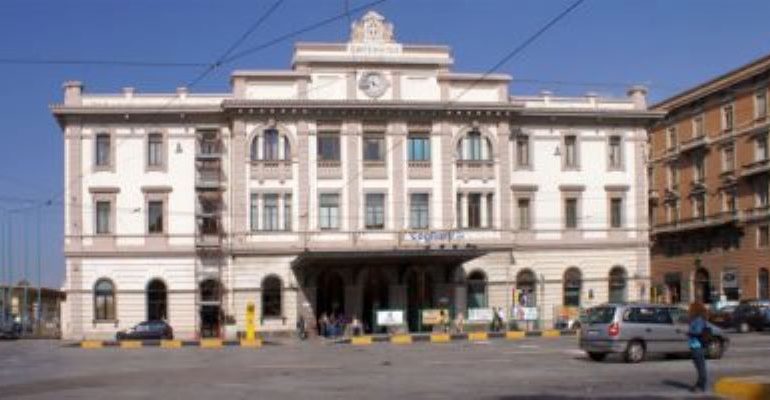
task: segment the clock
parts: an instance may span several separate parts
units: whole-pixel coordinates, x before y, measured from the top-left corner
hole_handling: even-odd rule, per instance
[[[368,96],[372,98],[377,98],[383,95],[389,86],[389,82],[383,73],[375,71],[369,71],[362,74],[359,81],[359,88]]]

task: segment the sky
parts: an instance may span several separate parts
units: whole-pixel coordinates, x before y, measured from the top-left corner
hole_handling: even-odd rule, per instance
[[[3,59],[54,59],[189,63],[213,63],[277,0],[130,0],[70,0],[66,1],[4,0],[0,4],[0,120],[4,145],[0,147],[0,223],[12,227],[13,282],[25,277],[37,284],[37,211],[15,212],[11,218],[3,211],[39,205],[41,240],[42,285],[60,287],[64,279],[62,194],[63,188],[63,144],[61,132],[48,107],[62,101],[61,82],[72,79],[83,81],[88,92],[117,92],[128,85],[140,92],[169,92],[194,80],[203,67],[160,68],[95,65],[29,65],[2,63]],[[650,88],[649,101],[655,102],[770,53],[770,2],[761,0],[587,0],[517,56],[494,72],[512,74],[512,95],[536,94],[547,89],[558,95],[581,95],[589,92],[622,97],[630,84],[645,84]],[[575,0],[389,0],[372,7],[394,23],[396,39],[402,43],[451,45],[457,72],[485,72]],[[233,69],[289,69],[294,41],[346,42],[351,21],[343,18],[275,44],[223,65],[192,88],[191,92],[228,92],[229,75]],[[235,51],[254,48],[302,28],[344,12],[346,0],[285,0]],[[351,10],[373,0],[347,0]]]

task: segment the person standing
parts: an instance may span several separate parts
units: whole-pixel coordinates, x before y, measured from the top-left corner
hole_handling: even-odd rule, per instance
[[[697,381],[690,391],[697,392],[702,392],[706,391],[707,381],[706,350],[708,347],[707,338],[709,330],[707,323],[707,311],[704,305],[699,302],[695,302],[690,305],[688,312],[689,320],[688,341],[697,375]]]

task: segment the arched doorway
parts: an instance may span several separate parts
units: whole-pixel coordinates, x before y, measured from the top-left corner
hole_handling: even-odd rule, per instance
[[[533,271],[526,269],[521,271],[517,274],[516,281],[517,296],[516,303],[524,307],[535,307],[537,304],[536,277]]]
[[[563,287],[563,305],[566,307],[580,307],[581,303],[582,279],[582,273],[577,267],[569,267],[564,274]]]
[[[200,328],[202,337],[217,337],[220,333],[221,321],[222,317],[221,312],[222,287],[219,281],[215,279],[208,279],[203,281],[199,285],[200,311]]]
[[[408,326],[410,331],[420,331],[424,328],[421,323],[421,310],[428,309],[433,307],[433,280],[430,274],[423,270],[413,270],[408,273],[406,278],[407,292],[407,312]]]
[[[154,279],[148,283],[146,291],[147,301],[147,321],[168,320],[167,309],[167,291],[165,283],[158,279]]]
[[[317,283],[317,308],[316,313],[319,318],[323,315],[330,316],[339,316],[344,313],[345,301],[345,285],[342,277],[337,271],[325,271],[319,275]]]
[[[627,274],[625,269],[620,266],[615,266],[610,270],[608,285],[609,294],[608,299],[610,303],[624,303],[627,299]]]
[[[711,289],[709,272],[704,268],[698,268],[695,273],[694,286],[694,297],[695,301],[700,302],[706,304],[710,303],[711,293]]]
[[[379,270],[375,269],[369,269],[365,274],[363,283],[362,322],[367,333],[371,333],[375,330],[376,314],[377,310],[387,309],[389,306],[389,286],[388,281],[384,274]]]

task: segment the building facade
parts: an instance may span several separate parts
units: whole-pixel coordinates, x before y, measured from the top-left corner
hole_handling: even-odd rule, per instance
[[[299,316],[312,325],[320,315],[340,315],[360,318],[368,332],[376,328],[375,310],[402,310],[406,330],[424,330],[419,312],[425,309],[447,309],[453,316],[501,306],[510,316],[515,303],[525,303],[540,326],[547,327],[565,310],[612,300],[644,299],[649,292],[647,193],[645,165],[646,126],[660,114],[646,109],[644,88],[632,88],[627,98],[510,96],[508,75],[455,73],[450,49],[445,46],[399,44],[394,40],[393,26],[374,11],[353,24],[349,43],[297,43],[290,71],[233,71],[230,94],[193,94],[182,88],[172,94],[140,94],[129,88],[118,94],[90,94],[77,82],[64,83],[64,102],[52,107],[65,135],[65,239],[67,303],[63,312],[65,338],[109,336],[144,319],[166,318],[180,337],[216,335],[226,323],[243,330],[246,305],[254,303],[261,331],[292,331]]]
[[[649,173],[650,189],[650,215],[652,227],[652,273],[658,299],[675,303],[697,301],[712,303],[754,298],[768,299],[768,269],[770,265],[770,251],[768,229],[770,222],[770,203],[768,199],[770,164],[768,157],[768,83],[770,79],[770,57],[765,57],[684,92],[653,106],[655,110],[665,111],[668,115],[651,128]]]

